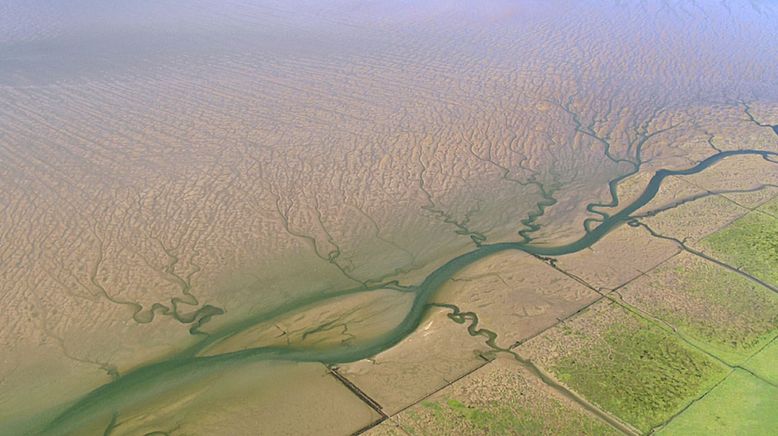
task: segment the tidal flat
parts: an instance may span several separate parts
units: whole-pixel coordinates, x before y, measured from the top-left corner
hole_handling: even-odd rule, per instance
[[[145,0],[123,4],[79,0],[68,5],[42,0],[11,0],[0,6],[0,339],[0,434],[351,434],[403,419],[429,397],[471,432],[575,431],[568,410],[591,431],[647,432],[710,383],[716,370],[690,375],[662,353],[666,366],[651,367],[637,358],[610,367],[617,376],[628,368],[671,373],[678,395],[666,400],[660,386],[632,386],[662,404],[603,402],[591,370],[572,381],[544,363],[558,343],[526,357],[521,350],[608,302],[616,304],[619,290],[682,253],[695,252],[775,287],[771,267],[778,154],[778,99],[776,6],[759,2],[655,2],[417,1],[391,1]],[[496,405],[437,395],[492,371],[492,364],[527,379],[527,392],[544,391],[541,411],[501,396]],[[676,351],[696,363],[711,359],[652,321],[640,339],[649,353],[659,336],[679,345]],[[769,330],[769,313],[730,320],[747,339]],[[626,346],[613,325],[602,325],[611,346]],[[597,368],[605,353],[584,362]],[[764,367],[757,354],[744,364]],[[482,415],[464,409],[486,406]]]

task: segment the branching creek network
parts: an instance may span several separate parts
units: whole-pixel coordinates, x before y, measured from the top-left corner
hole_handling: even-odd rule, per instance
[[[496,352],[508,352],[554,388],[559,387],[538,371],[531,362],[525,361],[510,350],[499,348],[495,343],[496,334],[484,329],[479,329],[477,315],[471,312],[462,312],[455,305],[430,303],[432,297],[438,289],[456,273],[471,264],[494,254],[508,250],[518,250],[540,257],[560,256],[589,248],[616,227],[633,221],[632,214],[655,198],[666,177],[690,175],[701,172],[720,161],[747,155],[755,155],[774,163],[778,153],[764,150],[745,149],[718,152],[690,167],[677,170],[663,169],[656,171],[643,191],[636,199],[611,215],[601,212],[595,212],[602,217],[587,222],[583,236],[571,243],[555,246],[533,245],[525,232],[523,241],[517,242],[486,243],[475,239],[476,249],[451,259],[435,270],[416,286],[402,286],[396,281],[348,289],[297,299],[202,336],[202,341],[164,361],[150,364],[129,372],[94,390],[74,403],[48,423],[42,430],[42,434],[60,434],[77,429],[80,425],[96,416],[114,416],[107,433],[117,420],[121,405],[141,402],[154,395],[161,382],[186,383],[186,376],[212,374],[229,370],[237,365],[260,361],[319,362],[329,365],[355,361],[373,356],[396,345],[417,329],[431,307],[441,307],[451,310],[450,318],[461,324],[469,321],[468,333],[486,337],[486,343]],[[206,356],[201,353],[209,346],[265,321],[301,308],[310,307],[335,298],[387,288],[413,294],[413,302],[404,318],[396,326],[372,339],[356,344],[323,348],[264,346]],[[609,182],[611,201],[606,204],[589,204],[587,211],[601,206],[619,207],[617,184],[627,176],[637,173],[641,163],[638,159],[633,171]],[[621,427],[617,421],[594,411],[613,425]],[[542,205],[539,205],[540,213],[532,215],[535,219],[542,215]]]

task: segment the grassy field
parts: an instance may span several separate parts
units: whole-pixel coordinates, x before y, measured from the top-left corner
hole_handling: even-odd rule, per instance
[[[744,367],[755,373],[760,377],[772,383],[778,384],[778,339],[774,340],[761,351],[755,355],[744,364]]]
[[[421,403],[422,409],[411,411],[408,416],[410,423],[403,425],[403,429],[410,434],[432,434],[513,435],[517,434],[548,435],[615,435],[620,434],[605,424],[581,413],[573,412],[554,399],[548,399],[540,404],[521,404],[515,401],[470,402],[450,398],[437,402],[426,401]]]
[[[778,295],[766,288],[742,276],[692,254],[682,254],[639,280],[629,285],[621,291],[624,301],[674,326],[687,338],[695,344],[731,364],[741,364],[774,338],[778,327]]]
[[[553,371],[560,380],[592,401],[643,431],[647,431],[662,423],[724,376],[726,369],[706,355],[685,346],[674,336],[636,316],[629,314],[630,322],[611,325],[592,346],[582,347],[564,357],[553,366]],[[570,333],[587,335],[586,331]]]
[[[777,197],[759,207],[759,210],[763,211],[776,217],[778,217],[778,197]]]
[[[706,307],[707,315],[697,316],[693,318],[684,316],[689,313],[684,310],[668,310],[665,314],[667,319],[696,339],[704,342],[704,348],[721,358],[734,361],[750,356],[773,338],[778,327],[778,295],[742,276],[706,262],[707,263],[681,273],[683,291],[697,296]]]
[[[714,256],[736,267],[742,267],[743,270],[768,283],[778,286],[778,233],[778,219],[760,212],[752,212],[727,227],[709,236],[702,241],[704,247],[709,248]]]
[[[778,389],[741,370],[735,370],[729,377],[701,400],[695,403],[658,433],[664,435],[708,435],[712,434],[729,435],[775,435],[778,425]]]
[[[391,434],[433,435],[447,434],[472,435],[494,434],[499,435],[529,434],[534,435],[615,435],[619,433],[564,397],[560,397],[510,357],[503,356],[418,404],[392,418],[392,422],[382,424],[368,434],[374,435]]]

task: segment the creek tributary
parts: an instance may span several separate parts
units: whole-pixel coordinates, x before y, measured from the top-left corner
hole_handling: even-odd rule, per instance
[[[362,292],[370,292],[381,287],[350,289],[289,302],[281,307],[252,317],[209,334],[202,342],[164,361],[145,366],[123,375],[117,379],[96,389],[73,404],[51,421],[44,429],[44,433],[59,434],[75,430],[83,423],[99,416],[116,416],[119,410],[131,403],[142,403],[167,388],[240,365],[252,362],[271,360],[333,364],[354,361],[375,355],[397,344],[418,328],[430,306],[430,300],[436,291],[457,272],[479,260],[506,250],[519,250],[538,256],[556,256],[573,253],[590,247],[616,227],[632,219],[630,215],[651,201],[657,194],[664,180],[670,176],[696,174],[724,159],[736,156],[755,155],[765,158],[778,156],[778,153],[760,150],[736,150],[717,153],[686,169],[676,170],[661,169],[654,174],[640,196],[612,215],[604,217],[599,225],[586,231],[581,238],[571,243],[557,246],[538,246],[526,241],[518,242],[484,243],[474,250],[451,259],[430,274],[418,285],[398,289],[415,294],[410,310],[397,326],[369,340],[356,345],[309,349],[298,347],[265,346],[206,356],[198,354],[208,345],[236,334],[252,326],[301,307],[317,304],[332,298]],[[614,192],[613,204],[618,205],[618,198]],[[382,288],[393,285],[385,283]]]

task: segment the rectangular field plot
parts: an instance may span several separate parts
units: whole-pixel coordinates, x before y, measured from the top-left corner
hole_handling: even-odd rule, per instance
[[[778,218],[778,195],[775,198],[759,207],[758,210],[762,212],[770,215],[774,217]]]
[[[760,211],[754,211],[739,219],[727,227],[705,238],[702,244],[711,255],[733,266],[738,267],[774,287],[778,287],[778,233],[778,219]]]
[[[741,370],[735,370],[731,375],[702,399],[694,404],[657,433],[663,435],[735,435],[763,436],[774,435],[778,426],[778,388],[767,383]]]
[[[572,401],[551,390],[516,361],[507,356],[499,358],[434,395],[385,422],[367,434],[372,436],[417,434],[430,435],[454,434],[461,435],[506,434],[591,435],[615,435],[620,433],[607,424],[585,411]]]
[[[741,363],[773,339],[778,331],[778,295],[755,282],[700,257],[684,252],[618,291],[625,302],[671,325],[687,338],[706,350],[732,364]]]
[[[671,333],[626,310],[621,306],[604,300],[595,304],[579,315],[529,341],[518,348],[520,354],[529,358],[554,375],[564,384],[590,401],[644,432],[660,425],[720,380],[726,373],[726,368],[701,352],[689,348]]]
[[[747,369],[751,371],[761,378],[771,383],[778,385],[778,339],[774,339],[773,341],[756,354],[743,365]]]

